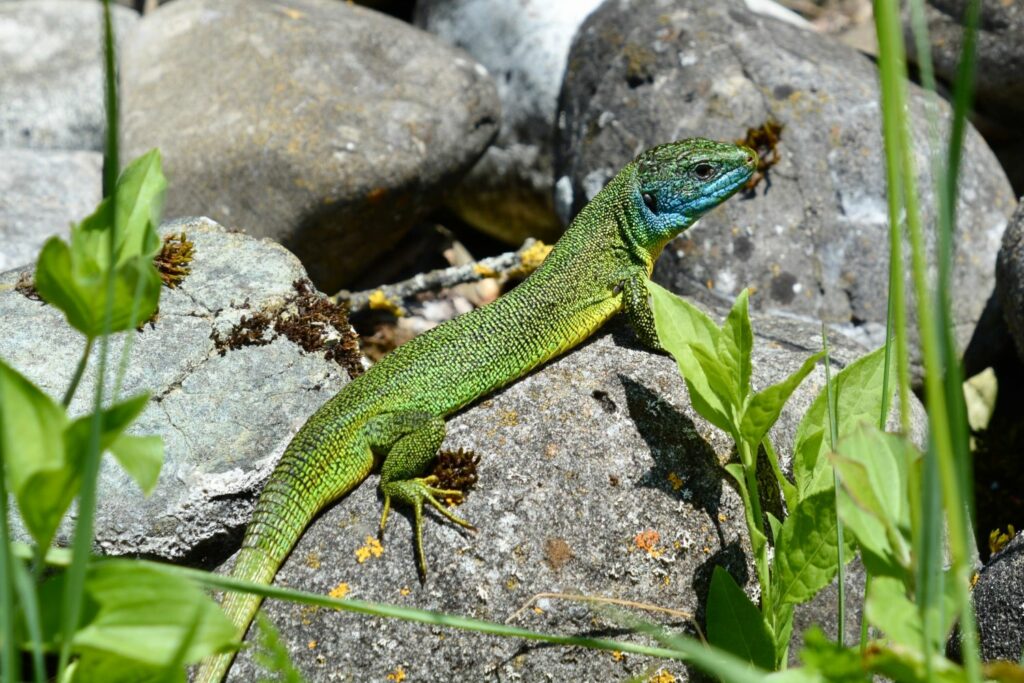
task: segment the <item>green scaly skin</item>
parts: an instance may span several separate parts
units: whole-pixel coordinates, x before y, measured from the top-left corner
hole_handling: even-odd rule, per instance
[[[432,479],[424,476],[445,436],[445,417],[581,343],[618,311],[625,310],[642,342],[658,349],[645,283],[662,248],[706,212],[729,197],[752,176],[757,156],[747,148],[695,138],[652,148],[624,167],[575,219],[538,270],[516,288],[485,307],[451,320],[399,347],[333,397],[310,418],[288,446],[257,503],[232,576],[268,585],[316,513],[355,488],[379,466],[384,506],[382,530],[392,501],[412,506],[420,571],[427,572],[421,534],[423,504],[430,504],[453,523],[470,527],[440,504],[437,498],[458,497],[461,493],[434,488]],[[262,600],[257,596],[228,592],[222,605],[242,639]],[[221,681],[234,656],[226,653],[206,661],[195,680],[202,683]]]

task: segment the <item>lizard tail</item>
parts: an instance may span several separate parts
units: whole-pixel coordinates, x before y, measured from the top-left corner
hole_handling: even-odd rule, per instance
[[[368,476],[373,465],[372,457],[365,458],[365,468],[349,461],[342,467],[332,467],[337,462],[323,462],[323,453],[305,453],[289,450],[282,458],[259,498],[232,572],[232,577],[268,586],[312,519],[327,505],[352,490]],[[242,592],[226,591],[221,606],[223,611],[236,628],[236,637],[240,640],[244,637],[262,602],[262,596]],[[221,683],[237,653],[230,652],[211,656],[204,660],[192,683]],[[321,484],[311,487],[310,481]],[[314,476],[318,468],[320,477]]]

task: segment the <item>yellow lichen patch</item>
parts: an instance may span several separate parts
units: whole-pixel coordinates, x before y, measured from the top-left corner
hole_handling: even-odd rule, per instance
[[[613,659],[618,662],[624,661],[626,655],[620,651],[615,650],[610,653]]]
[[[681,489],[684,483],[681,477],[675,472],[670,472],[668,475],[668,480],[673,490],[677,491]]]
[[[396,683],[400,683],[406,679],[406,674],[404,669],[402,666],[398,666],[393,672],[387,674],[386,679],[390,681],[394,681]]]
[[[345,582],[341,582],[333,588],[328,594],[330,598],[344,598],[350,591],[349,585]]]
[[[311,625],[313,615],[319,611],[320,607],[311,605],[303,605],[300,609],[300,623],[305,626]]]
[[[518,580],[514,577],[509,577],[506,582],[506,589],[513,590],[517,588],[519,584]]]
[[[1014,525],[1008,525],[1006,533],[998,528],[991,531],[989,537],[989,545],[990,553],[994,555],[1004,548],[1016,535]]]
[[[499,416],[499,424],[504,427],[511,427],[519,425],[519,417],[517,412],[513,410],[505,410]]]
[[[722,523],[723,523],[729,520],[728,519],[727,515],[723,513],[719,513],[718,517],[718,521]]]
[[[307,648],[311,650],[316,648],[318,644],[319,643],[315,640],[309,640],[307,644]]]
[[[519,269],[524,275],[534,271],[540,266],[551,251],[553,247],[538,240],[529,247],[521,252],[520,257],[520,267]]]
[[[304,564],[311,569],[315,570],[321,568],[321,563],[319,553],[315,552],[311,552],[306,555]]]
[[[544,610],[540,607],[536,605],[533,609],[534,613],[540,615],[544,614]]]
[[[367,536],[364,545],[355,550],[356,558],[359,563],[363,563],[371,557],[380,557],[383,552],[383,547],[379,541],[371,536]]]
[[[410,588],[406,586],[407,587],[402,587],[399,591],[400,595],[404,596],[408,596],[411,592]]]
[[[656,547],[660,539],[660,534],[655,530],[649,529],[640,532],[635,536],[633,540],[635,547],[646,552],[650,556],[655,558],[659,557],[664,553],[663,549]]]
[[[664,669],[660,669],[648,679],[648,683],[676,683],[677,679],[673,674]]]
[[[475,263],[472,271],[482,278],[492,278],[497,276],[498,272],[486,265],[481,263]]]
[[[376,310],[383,310],[388,312],[397,317],[401,317],[405,315],[405,310],[396,302],[390,299],[381,289],[377,289],[369,295],[368,304],[371,309]]]

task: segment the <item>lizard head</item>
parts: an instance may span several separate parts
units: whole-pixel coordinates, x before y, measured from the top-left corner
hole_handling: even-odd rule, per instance
[[[633,185],[631,199],[643,218],[639,223],[640,234],[633,236],[640,245],[656,255],[667,242],[694,223],[699,217],[731,196],[749,180],[757,167],[757,154],[746,147],[697,138],[656,146],[640,154],[635,161],[636,181]]]

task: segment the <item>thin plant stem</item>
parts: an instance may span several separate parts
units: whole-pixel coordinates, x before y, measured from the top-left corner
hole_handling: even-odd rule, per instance
[[[900,22],[895,4],[876,0],[875,5],[876,26],[879,38],[883,86],[883,107],[887,117],[896,116],[896,125],[886,125],[886,142],[898,155],[911,251],[912,276],[917,298],[917,319],[925,371],[925,397],[930,416],[931,445],[937,461],[949,530],[950,555],[963,636],[962,649],[965,673],[969,681],[979,681],[981,677],[972,607],[968,590],[969,551],[970,539],[960,482],[960,473],[949,420],[950,410],[944,385],[941,380],[943,371],[942,343],[937,326],[939,322],[934,312],[927,280],[927,268],[914,177],[914,162],[903,115],[906,105],[904,54]]]
[[[88,363],[95,340],[93,337],[88,337],[81,357],[77,365],[71,381],[62,399],[62,406],[66,409],[70,404],[81,380]]]
[[[102,412],[115,287],[114,270],[116,246],[121,212],[117,208],[117,105],[116,76],[114,68],[114,39],[109,0],[104,0],[103,5],[107,116],[107,156],[104,174],[113,211],[105,287],[106,293],[103,329],[101,338],[88,448],[83,463],[82,482],[78,500],[78,515],[75,526],[72,547],[72,562],[66,573],[61,616],[61,644],[58,662],[58,678],[63,678],[70,660],[72,640],[81,616],[85,579],[91,551],[98,475],[101,455]]]
[[[840,647],[844,647],[845,635],[845,556],[844,527],[839,512],[840,478],[837,470],[833,466],[834,490],[834,502],[836,513],[836,539],[838,555],[837,592],[837,642]],[[828,411],[830,451],[835,451],[838,435],[837,398],[834,391],[831,378],[829,349],[827,336],[824,321],[821,325],[822,344],[824,352],[824,361],[826,380],[826,399]]]

